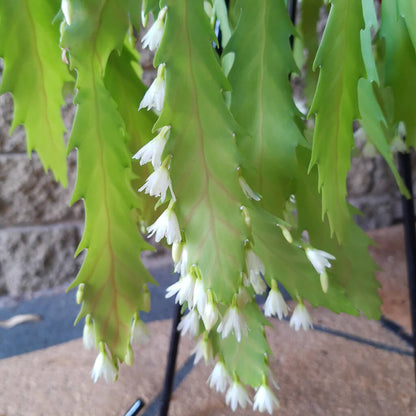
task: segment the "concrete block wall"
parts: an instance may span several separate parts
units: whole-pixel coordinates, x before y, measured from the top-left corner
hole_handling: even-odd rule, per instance
[[[361,156],[352,158],[350,171],[347,178],[348,200],[352,205],[361,211],[364,215],[355,217],[356,222],[365,230],[371,230],[396,224],[402,221],[401,195],[396,184],[393,174],[382,157],[378,156],[371,158]],[[413,173],[413,193],[415,196],[416,165],[416,161],[414,153],[412,159]],[[359,143],[357,147],[362,147]]]
[[[81,264],[82,257],[74,259],[73,254],[82,235],[83,221],[83,207],[81,202],[68,206],[75,179],[76,154],[71,154],[69,158],[69,187],[65,189],[53,179],[51,172],[45,173],[38,156],[34,153],[29,160],[26,149],[24,129],[20,126],[14,131],[13,135],[9,137],[10,124],[13,116],[13,103],[10,94],[5,94],[0,97],[0,295],[8,294],[14,296],[68,283],[75,277]],[[69,126],[74,114],[72,106],[68,105],[63,110],[65,123]]]

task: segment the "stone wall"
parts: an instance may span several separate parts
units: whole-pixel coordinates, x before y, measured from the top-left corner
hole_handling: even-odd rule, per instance
[[[14,296],[67,283],[75,277],[81,263],[81,257],[74,260],[73,255],[81,236],[83,223],[83,205],[79,202],[70,207],[68,205],[74,184],[76,155],[72,153],[69,158],[69,187],[65,189],[53,179],[51,172],[45,173],[37,154],[32,154],[31,159],[27,156],[24,130],[20,125],[9,138],[10,125],[13,115],[13,103],[10,94],[5,94],[0,97],[0,273],[0,295],[7,294]],[[68,127],[73,117],[73,109],[69,104],[64,110],[64,119]]]
[[[82,235],[83,221],[83,207],[81,202],[68,206],[75,179],[76,153],[72,153],[69,158],[69,187],[65,189],[55,182],[51,173],[45,173],[36,153],[29,160],[26,150],[24,129],[19,126],[9,138],[9,128],[13,112],[13,104],[10,95],[6,94],[0,97],[0,289],[0,295],[8,294],[14,296],[69,283],[76,275],[82,261],[82,255],[74,260],[73,255]],[[391,173],[381,157],[370,159],[360,157],[352,159],[352,168],[348,179],[349,201],[366,215],[356,219],[366,230],[391,225],[401,220],[400,196]],[[143,79],[148,86],[154,77],[151,54],[144,50],[142,57],[142,64],[145,69]],[[75,111],[69,104],[63,111],[65,123],[69,129]]]
[[[364,214],[356,217],[356,222],[365,230],[371,230],[396,224],[402,221],[401,195],[396,184],[394,177],[386,163],[380,155],[372,158],[360,156],[352,158],[350,171],[347,180],[348,200],[352,205],[360,210]],[[416,162],[414,157],[412,158],[413,172],[413,193],[415,196]]]

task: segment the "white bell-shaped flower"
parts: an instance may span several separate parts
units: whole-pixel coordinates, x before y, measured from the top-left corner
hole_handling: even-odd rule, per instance
[[[165,236],[168,244],[175,242],[181,241],[181,235],[178,220],[174,211],[171,204],[161,215],[156,221],[156,222],[147,228],[149,238],[155,235],[155,241],[158,242]]]
[[[209,331],[213,328],[216,323],[218,319],[219,313],[218,309],[213,298],[213,295],[211,290],[208,291],[207,300],[203,313],[201,313],[201,316],[205,327],[207,331]]]
[[[288,315],[288,307],[282,295],[277,286],[277,283],[273,278],[272,283],[272,287],[266,300],[264,306],[264,313],[266,317],[277,316],[280,320]]]
[[[95,334],[93,324],[90,315],[86,315],[85,323],[83,331],[83,344],[84,346],[87,350],[94,349],[96,345]]]
[[[325,252],[325,251],[307,247],[305,251],[306,255],[318,274],[322,274],[325,270],[325,268],[330,268],[331,264],[328,260],[335,260],[335,257],[329,253]]]
[[[238,406],[243,407],[241,408],[246,408],[247,404],[251,404],[251,401],[249,397],[247,392],[242,384],[238,380],[234,380],[228,390],[226,394],[226,404],[231,407],[232,411],[236,410]]]
[[[191,308],[194,304],[193,300],[195,281],[194,277],[189,273],[185,274],[187,275],[181,276],[179,280],[167,288],[165,298],[169,298],[176,295],[175,302],[182,305],[186,301]]]
[[[182,276],[186,275],[188,267],[188,251],[185,244],[184,246],[183,244],[179,261],[175,263],[174,272],[178,273]]]
[[[241,342],[242,335],[247,336],[248,332],[247,324],[243,315],[239,310],[237,306],[233,300],[233,305],[230,306],[226,312],[221,322],[218,326],[217,331],[222,334],[222,338],[225,338],[233,331],[238,342]]]
[[[94,382],[97,382],[98,378],[102,376],[107,383],[114,381],[117,379],[118,372],[116,367],[114,363],[110,359],[107,354],[103,343],[100,343],[100,352],[95,361],[91,374],[91,376]]]
[[[154,109],[159,112],[162,110],[165,96],[165,64],[161,64],[158,68],[157,76],[149,88],[146,92],[139,106],[139,110],[143,108],[147,108],[147,110]]]
[[[161,159],[163,152],[165,146],[169,135],[170,130],[170,126],[164,126],[159,132],[159,134],[141,148],[132,158],[140,160],[140,166],[150,162],[156,170],[162,165]]]
[[[265,269],[264,265],[262,261],[251,249],[246,249],[246,264],[250,282],[254,289],[257,294],[261,294],[266,290],[266,286],[260,274],[265,274]]]
[[[198,334],[199,328],[199,316],[195,308],[193,308],[189,313],[182,317],[182,318],[177,328],[180,332],[182,336],[186,335],[188,333],[191,338],[193,338]]]
[[[208,379],[207,382],[212,390],[214,387],[217,392],[224,393],[228,385],[232,382],[223,362],[222,360],[218,361]]]
[[[278,400],[270,388],[266,384],[262,384],[257,390],[254,398],[253,411],[257,411],[262,412],[267,411],[270,415],[274,413],[273,412],[274,406],[277,410],[280,406],[279,402]]]
[[[164,19],[167,11],[167,7],[165,5],[160,11],[157,19],[147,33],[143,36],[142,43],[143,48],[149,47],[150,50],[154,52],[159,46],[164,32]]]
[[[169,161],[169,157],[165,159],[162,165],[158,168],[147,178],[145,183],[142,187],[138,189],[139,193],[143,191],[151,196],[159,197],[160,195],[161,203],[165,201],[168,188],[171,190],[173,200],[175,199],[172,188],[171,181],[167,165]]]
[[[298,303],[294,310],[290,320],[290,327],[292,327],[297,331],[302,327],[305,331],[313,327],[312,319],[305,306],[301,301],[300,303]]]
[[[135,343],[139,344],[143,344],[149,342],[150,340],[150,333],[147,327],[141,319],[137,316],[134,319],[132,324],[131,337],[130,339],[132,344]]]

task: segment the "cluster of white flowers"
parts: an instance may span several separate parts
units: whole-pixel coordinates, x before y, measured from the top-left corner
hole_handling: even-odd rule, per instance
[[[166,126],[159,130],[158,134],[135,154],[134,158],[139,160],[141,165],[151,163],[154,170],[139,191],[160,198],[161,203],[165,201],[170,190],[171,199],[169,206],[155,222],[147,228],[150,236],[155,236],[156,241],[166,238],[168,244],[172,244],[172,257],[175,264],[174,271],[180,274],[178,281],[169,286],[166,294],[167,298],[175,296],[175,302],[188,307],[189,311],[180,321],[178,328],[182,335],[198,336],[204,327],[203,335],[193,351],[196,363],[203,357],[207,363],[213,359],[213,351],[209,333],[221,319],[216,331],[224,338],[233,333],[239,343],[248,332],[248,327],[242,310],[247,303],[252,300],[252,291],[241,286],[235,295],[232,304],[225,312],[222,319],[212,291],[207,287],[196,265],[189,264],[188,249],[182,239],[179,225],[173,206],[176,199],[173,191],[169,173],[170,163],[170,155],[162,161],[163,154],[170,134],[171,126]],[[208,381],[211,387],[226,394],[226,402],[234,412],[238,406],[245,408],[247,404],[252,404],[247,391],[235,375],[233,381],[227,372],[223,361],[219,359]],[[163,62],[158,68],[156,77],[141,101],[139,109],[152,109],[158,113],[162,111],[165,98],[165,80],[166,66]],[[244,284],[253,288],[255,293],[260,294],[265,293],[266,285],[263,279],[265,268],[263,262],[251,249],[246,249],[246,274]],[[167,8],[163,7],[156,20],[143,39],[143,46],[155,51],[162,42]],[[253,410],[272,412],[274,406],[279,407],[278,401],[267,384],[263,383],[257,390],[254,400]],[[275,284],[265,303],[265,316],[277,315],[281,319],[288,315],[288,308]],[[243,177],[239,173],[239,183],[243,192],[248,199],[259,201],[261,197],[253,191]],[[132,333],[141,328],[140,321],[135,321]],[[246,214],[246,225],[251,226],[249,218]],[[289,231],[283,233],[289,242]]]
[[[264,313],[266,317],[277,316],[280,320],[289,315],[289,309],[281,293],[278,288],[277,282],[273,278],[271,286],[271,289],[264,304]],[[297,331],[302,327],[305,331],[311,328],[313,328],[312,319],[306,307],[300,298],[299,302],[296,306],[290,319],[290,327],[293,327]]]
[[[257,411],[262,412],[266,411],[270,414],[273,414],[274,408],[278,409],[280,406],[278,400],[269,386],[268,386],[266,377],[264,375],[262,383],[256,390],[253,404],[246,389],[239,380],[237,376],[232,380],[227,371],[223,361],[219,359],[207,381],[210,387],[214,389],[218,392],[224,393],[227,389],[226,396],[226,404],[231,407],[232,411],[236,411],[238,407],[246,408],[248,403],[253,405],[253,411]]]
[[[168,155],[162,163],[162,156],[170,134],[171,126],[163,126],[155,137],[140,149],[136,153],[133,158],[139,160],[141,165],[151,162],[152,165],[155,170],[146,180],[143,186],[138,189],[139,192],[144,192],[155,197],[160,197],[160,202],[164,203],[169,188],[171,199],[168,207],[155,222],[147,228],[150,237],[155,236],[156,243],[165,237],[168,244],[176,244],[181,242],[181,233],[177,217],[173,209],[173,205],[176,200],[171,181],[169,172],[171,155]],[[162,110],[165,96],[165,72],[166,66],[163,62],[158,68],[157,74],[156,78],[145,94],[139,106],[139,110],[145,108],[148,110],[152,109],[159,113]],[[164,32],[165,18],[167,11],[167,7],[163,7],[160,11],[156,20],[153,25],[142,39],[143,47],[149,47],[150,51],[155,51],[160,45]]]

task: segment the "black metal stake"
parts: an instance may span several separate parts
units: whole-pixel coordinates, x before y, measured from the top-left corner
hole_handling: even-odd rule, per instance
[[[164,384],[161,400],[162,403],[161,406],[160,416],[167,416],[170,403],[171,395],[172,391],[175,372],[177,356],[180,334],[177,328],[181,318],[181,305],[177,304],[175,306],[175,312],[173,320],[170,340],[170,344]]]
[[[415,382],[416,380],[416,243],[415,220],[415,212],[413,199],[411,158],[409,153],[399,153],[398,156],[399,172],[410,194],[411,198],[407,199],[403,196],[401,197],[402,203],[403,220],[405,240],[407,266],[408,274],[408,280],[410,303],[410,308],[412,324],[412,334],[415,374]]]
[[[137,416],[139,412],[145,405],[144,401],[142,399],[138,399],[130,408],[124,416]]]

